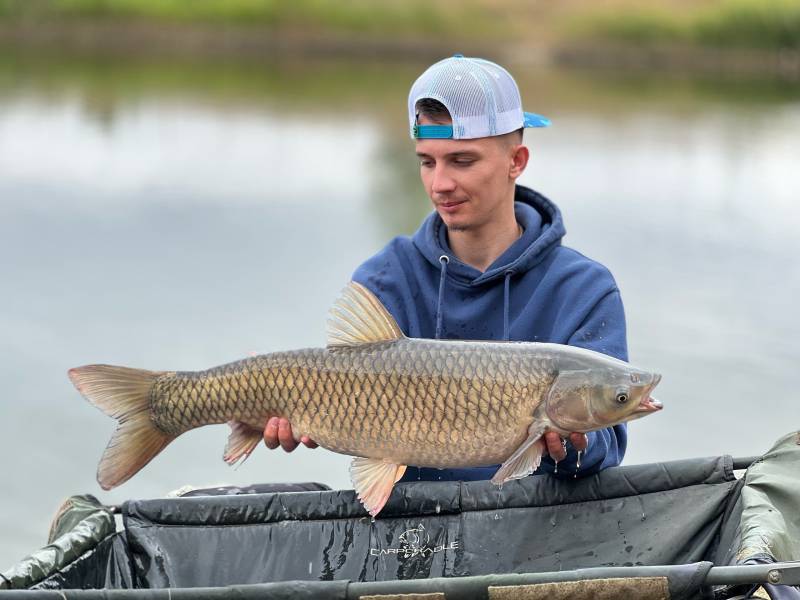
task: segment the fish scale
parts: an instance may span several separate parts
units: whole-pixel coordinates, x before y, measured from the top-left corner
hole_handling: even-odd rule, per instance
[[[161,431],[175,435],[206,424],[242,421],[260,429],[271,415],[288,418],[297,434],[307,435],[324,446],[351,454],[372,454],[383,450],[383,458],[401,458],[423,466],[465,466],[478,461],[495,464],[506,449],[489,444],[498,435],[516,440],[530,423],[542,386],[548,386],[556,374],[552,359],[533,360],[519,353],[513,344],[495,344],[489,353],[486,342],[450,342],[404,339],[393,342],[342,349],[308,349],[253,357],[200,372],[170,372],[156,379],[151,405],[152,420]],[[410,441],[407,434],[413,421],[417,435]],[[350,422],[348,437],[341,424]],[[527,391],[524,381],[537,382]]]
[[[373,516],[380,511],[407,465],[447,468],[502,464],[492,479],[497,484],[535,472],[546,449],[541,437],[550,430],[565,436],[572,431],[591,431],[643,416],[662,408],[648,396],[661,377],[596,352],[555,344],[412,339],[404,336],[390,314],[365,287],[351,282],[330,312],[327,347],[280,352],[253,357],[202,371],[159,372],[105,365],[90,365],[69,370],[70,379],[86,398],[120,423],[98,465],[98,481],[107,490],[131,478],[179,434],[204,425],[228,422],[232,429],[223,457],[230,465],[248,457],[261,441],[267,420],[274,415],[288,419],[296,437],[307,436],[330,450],[355,456],[349,471],[358,497]]]

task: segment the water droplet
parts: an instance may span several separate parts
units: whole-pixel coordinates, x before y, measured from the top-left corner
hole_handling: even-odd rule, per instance
[[[581,461],[582,451],[578,451],[577,453],[576,470],[580,468],[581,464]]]
[[[441,510],[441,506],[437,501],[436,507],[435,505],[435,510],[436,514],[439,514]]]
[[[558,473],[558,462],[560,461],[554,461],[554,474],[557,473]]]
[[[312,562],[309,562],[308,567],[308,573],[311,574],[312,572]]]
[[[499,514],[497,513],[495,513],[494,518],[494,520],[500,520],[501,518]]]

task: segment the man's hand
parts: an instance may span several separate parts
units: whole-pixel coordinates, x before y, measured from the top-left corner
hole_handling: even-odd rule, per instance
[[[566,448],[560,435],[555,432],[547,432],[544,436],[545,443],[547,451],[555,462],[559,462],[565,459],[567,455]],[[576,433],[574,432],[569,435],[569,439],[573,446],[578,451],[583,451],[587,449],[588,445],[588,439],[586,435],[582,433]]]
[[[272,417],[267,422],[264,432],[264,443],[270,449],[274,449],[280,446],[285,452],[292,452],[299,445],[298,441],[294,437],[291,426],[288,420],[284,418]],[[309,448],[317,448],[318,444],[316,443],[307,436],[302,436],[299,441]]]

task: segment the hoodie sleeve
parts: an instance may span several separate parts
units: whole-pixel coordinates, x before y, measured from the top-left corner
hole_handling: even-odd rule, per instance
[[[625,361],[628,359],[624,310],[619,291],[616,287],[600,298],[579,327],[569,339],[568,344],[603,353]],[[548,457],[543,458],[543,469],[560,478],[582,477],[594,474],[605,468],[619,465],[625,453],[627,442],[626,423],[613,427],[588,433],[589,446],[581,457],[581,466],[577,469],[577,452],[568,442],[567,457],[558,464],[558,470],[554,473],[554,462]]]

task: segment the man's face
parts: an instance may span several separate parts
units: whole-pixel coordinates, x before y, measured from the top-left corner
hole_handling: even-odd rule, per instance
[[[517,145],[509,141],[506,136],[464,140],[442,139],[420,139],[416,141],[416,152],[420,162],[420,171],[423,184],[436,210],[448,228],[454,231],[475,229],[483,226],[499,214],[498,209],[507,199],[514,182],[514,153]],[[421,115],[418,124],[451,124],[447,121],[434,122]]]

